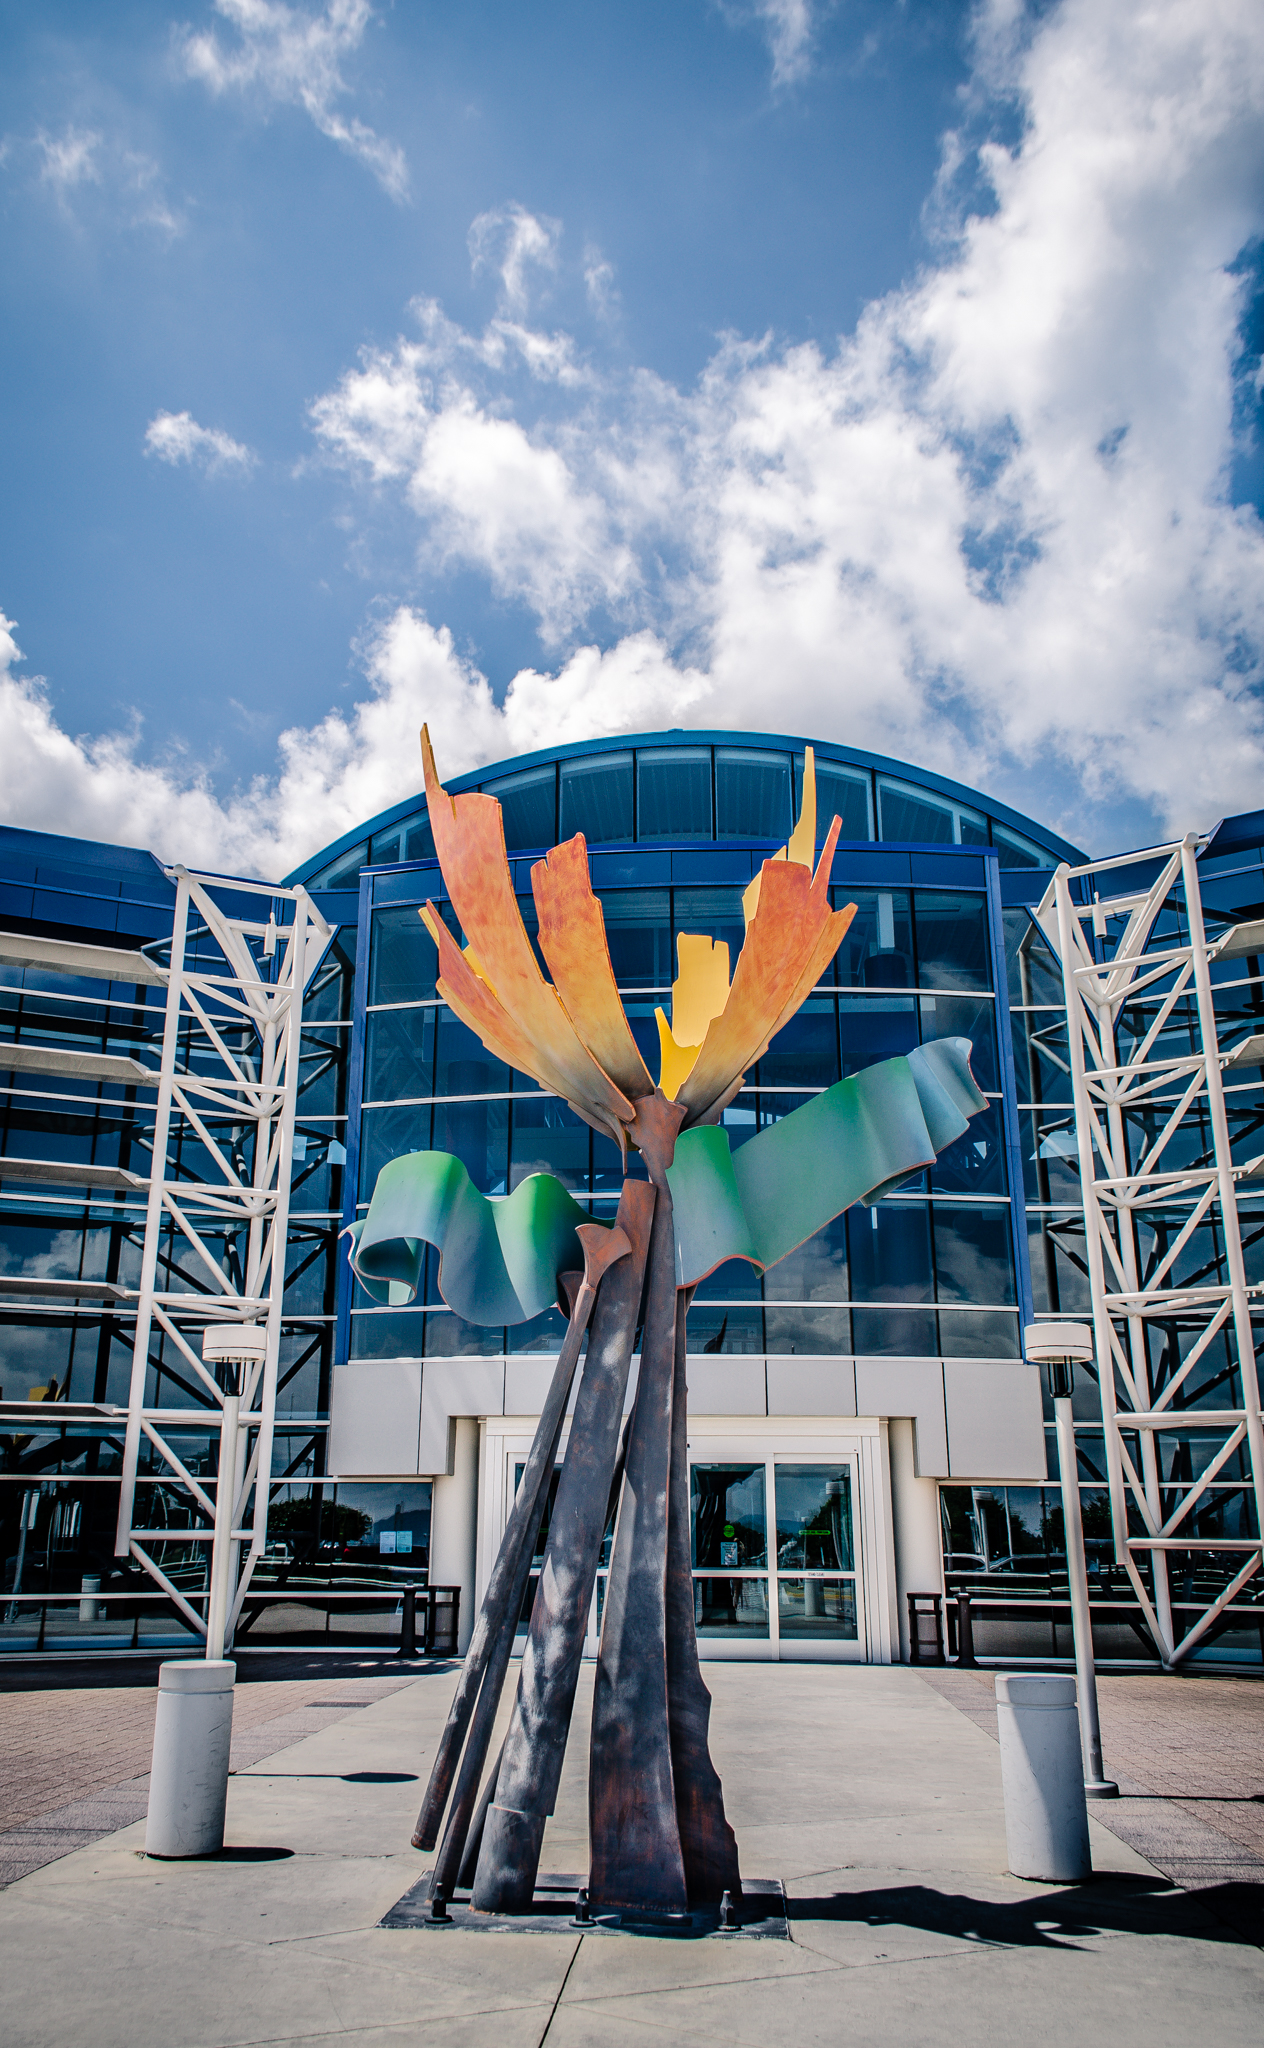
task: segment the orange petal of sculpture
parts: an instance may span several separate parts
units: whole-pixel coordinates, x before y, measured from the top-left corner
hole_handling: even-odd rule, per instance
[[[421,913],[439,949],[438,993],[495,1054],[565,1099],[581,1117],[624,1145],[639,1117],[636,1105],[656,1092],[682,1106],[684,1127],[714,1118],[823,973],[856,912],[854,904],[836,912],[829,908],[829,871],[842,822],[835,817],[814,872],[815,789],[812,750],[807,749],[802,812],[789,844],[765,863],[745,894],[747,934],[729,986],[727,946],[693,934],[678,935],[679,975],[673,988],[672,1025],[658,1012],[662,1059],[657,1090],[634,1039],[617,991],[599,902],[591,888],[585,839],[580,833],[531,868],[541,947],[557,985],[544,979],[522,920],[509,871],[500,806],[494,798],[476,794],[449,796],[440,785],[427,730],[422,728],[422,752],[430,817],[441,869],[468,945],[463,954],[431,904]]]

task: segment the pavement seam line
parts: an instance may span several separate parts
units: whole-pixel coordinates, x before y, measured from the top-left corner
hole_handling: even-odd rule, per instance
[[[583,1943],[584,1937],[582,1934],[576,1937],[574,1949],[565,1971],[536,2048],[542,2048],[550,2030],[568,1980]]]

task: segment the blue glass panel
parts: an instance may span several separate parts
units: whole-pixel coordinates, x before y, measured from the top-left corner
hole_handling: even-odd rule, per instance
[[[791,768],[788,756],[761,749],[717,748],[715,759],[716,785],[716,836],[787,841],[793,822],[791,807]]]
[[[758,1269],[746,1260],[734,1259],[725,1262],[699,1284],[694,1300],[700,1303],[707,1300],[728,1302],[745,1300],[758,1301],[761,1296],[761,1281]]]
[[[582,831],[589,846],[631,841],[633,834],[633,754],[629,751],[563,761],[560,765],[561,787],[560,839],[565,840]]]
[[[779,1569],[793,1571],[852,1571],[855,1566],[852,1530],[850,1475],[847,1466],[778,1463],[774,1471],[777,1561]]]
[[[427,812],[423,810],[417,818],[406,823],[402,858],[409,861],[415,861],[434,858],[436,852],[433,834]]]
[[[484,1194],[504,1194],[507,1190],[509,1123],[509,1102],[499,1101],[441,1102],[435,1105],[432,1142],[435,1149],[451,1152],[463,1161],[476,1188]]]
[[[418,1358],[423,1355],[424,1315],[420,1310],[408,1310],[385,1314],[353,1313],[351,1320],[350,1355],[352,1359],[397,1358]]]
[[[840,1216],[819,1233],[768,1270],[764,1283],[765,1300],[770,1304],[775,1300],[803,1302],[846,1303],[849,1297],[846,1216]]]
[[[396,825],[374,835],[370,845],[370,864],[376,866],[398,863],[402,857],[401,850],[403,836],[400,825]]]
[[[565,1103],[553,1097],[528,1096],[516,1098],[512,1106],[512,1142],[509,1186],[511,1190],[532,1173],[551,1173],[569,1189],[586,1191],[589,1185],[589,1126]]]
[[[840,841],[871,840],[873,835],[871,782],[868,772],[863,770],[848,770],[837,764],[822,760],[818,754],[815,765],[817,800],[817,843],[824,841],[835,814],[841,819]],[[801,799],[803,759],[796,755],[796,807]]]
[[[469,1324],[450,1312],[429,1311],[425,1318],[425,1356],[431,1357],[476,1356],[496,1356],[504,1352],[505,1331],[503,1326],[485,1326]]]
[[[668,889],[610,890],[600,893],[608,947],[616,980],[621,988],[650,987],[663,988],[673,980],[671,916],[671,901]]]
[[[481,785],[483,792],[499,799],[503,813],[506,848],[510,851],[549,849],[556,841],[556,771],[553,763]]]
[[[695,1570],[760,1568],[767,1565],[767,1536],[765,1466],[761,1463],[733,1465],[690,1465],[692,1561]]]
[[[1073,1110],[1051,1107],[1043,1110],[1020,1111],[1018,1117],[1023,1165],[1024,1191],[1028,1202],[1079,1205],[1080,1189],[1078,1153]]]
[[[720,1121],[729,1138],[730,1146],[734,1150],[756,1134],[761,1127],[758,1096],[745,1090],[722,1113]]]
[[[509,1068],[486,1049],[476,1035],[444,1006],[436,1012],[436,1052],[434,1076],[434,1093],[439,1096],[467,1096],[507,1093],[511,1085]]]
[[[879,821],[880,837],[887,840],[938,843],[955,843],[953,806],[947,800],[936,797],[927,792],[880,777],[878,781]]]
[[[990,946],[985,898],[980,894],[958,894],[917,890],[914,897],[919,986],[954,989],[990,989],[992,985]]]
[[[415,1001],[434,997],[438,950],[422,922],[416,906],[398,906],[373,913],[368,1001],[372,1004]]]
[[[1036,1103],[1059,1103],[1072,1106],[1072,1089],[1068,1057],[1066,1015],[1064,1010],[1011,1011],[1011,1033],[1018,1100]]]
[[[994,1003],[989,999],[938,995],[919,998],[923,1042],[954,1036],[968,1038],[971,1042],[971,1069],[978,1086],[985,1093],[999,1092]]]
[[[952,798],[886,777],[879,777],[877,782],[879,810],[879,836],[886,840],[939,844],[987,845],[988,841],[987,819],[981,814],[959,804]]]
[[[1007,1191],[1000,1106],[995,1102],[971,1120],[966,1133],[941,1153],[930,1171],[930,1185],[936,1192],[1004,1195]]]
[[[364,1101],[387,1101],[433,1093],[433,1060],[436,1010],[429,1008],[378,1012],[368,1017],[366,1027],[366,1052],[363,1097]]]
[[[521,1324],[508,1326],[505,1335],[506,1350],[511,1353],[556,1353],[560,1351],[567,1327],[566,1321],[557,1308],[551,1308],[540,1315]]]
[[[830,901],[836,911],[855,903],[855,913],[835,956],[834,977],[843,986],[905,989],[913,984],[913,939],[910,895],[908,891],[832,888]]]
[[[998,1205],[975,1209],[954,1205],[932,1204],[937,1292],[940,1301],[995,1305],[1016,1303],[1008,1208]]]
[[[1028,1247],[1035,1311],[1078,1317],[1091,1314],[1091,1292],[1086,1268],[1083,1218],[1079,1213],[1067,1217],[1028,1215]]]
[[[929,1217],[925,1203],[882,1202],[870,1209],[858,1204],[848,1212],[849,1262],[853,1302],[929,1302],[934,1300]]]
[[[940,1354],[946,1358],[976,1357],[1017,1359],[1021,1356],[1017,1315],[989,1315],[968,1310],[958,1311],[942,1310],[939,1315]]]
[[[703,1301],[695,1301],[688,1315],[686,1341],[688,1353],[759,1355],[764,1351],[762,1310],[756,1306],[726,1307]]]
[[[742,905],[742,890],[738,888],[677,888],[673,892],[673,922],[676,933],[700,934],[725,943],[729,949],[729,972],[733,972],[745,938],[745,920]],[[678,959],[673,968],[673,979],[678,963]]]
[[[821,1087],[831,1085],[840,1078],[838,1032],[836,1006],[833,997],[816,996],[809,999],[773,1039],[767,1052],[758,1063],[758,1079],[761,1087]]]
[[[838,1356],[850,1354],[852,1350],[851,1317],[849,1309],[843,1306],[807,1307],[801,1305],[776,1307],[770,1304],[765,1307],[766,1349],[768,1356]]]
[[[1016,1005],[1036,1004],[1064,1007],[1063,981],[1059,962],[1026,908],[1012,908],[1003,911],[1003,926],[1010,1002]]]
[[[874,1308],[855,1306],[852,1310],[852,1338],[855,1356],[935,1357],[939,1355],[936,1314],[932,1309],[902,1308]]]
[[[683,747],[641,750],[637,756],[637,836],[639,840],[701,838],[712,837],[711,755],[708,748]]]
[[[909,1052],[918,1041],[916,998],[883,995],[865,996],[839,997],[839,1016],[843,1074],[851,1074],[884,1059]]]
[[[428,1105],[378,1110],[365,1110],[361,1119],[358,1200],[365,1203],[371,1199],[378,1173],[388,1161],[406,1152],[427,1149],[431,1145],[432,1113]]]
[[[315,876],[305,885],[310,889],[334,890],[358,888],[359,870],[367,863],[369,856],[368,845],[366,841],[343,853]]]
[[[1055,855],[993,819],[992,824],[992,842],[997,851],[999,865],[1003,868],[1052,869],[1056,864]]]

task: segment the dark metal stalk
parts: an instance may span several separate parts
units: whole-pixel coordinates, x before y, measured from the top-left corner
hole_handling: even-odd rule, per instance
[[[632,1253],[603,1278],[593,1318],[586,1363],[550,1525],[550,1533],[522,1662],[518,1688],[499,1770],[495,1800],[488,1809],[473,1887],[472,1905],[482,1912],[522,1912],[531,1905],[546,1821],[554,1806],[567,1739],[608,1504],[656,1200],[654,1187],[645,1181],[625,1181],[616,1220],[632,1244]]]
[[[476,1699],[481,1747],[472,1741],[461,1773],[443,1851],[432,1875],[431,1888],[454,1882],[504,1678],[508,1666],[583,1337],[602,1275],[631,1249],[623,1230],[587,1224],[578,1227],[586,1263],[549,1391],[465,1659],[412,1839],[415,1848],[433,1848]]]

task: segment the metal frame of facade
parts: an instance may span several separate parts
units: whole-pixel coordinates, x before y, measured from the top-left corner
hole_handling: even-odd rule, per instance
[[[217,878],[176,867],[167,871],[176,888],[166,1003],[115,1550],[143,1567],[218,1656],[214,1635],[230,1640],[255,1565],[266,1543],[304,990],[335,934],[304,889]],[[141,1446],[155,1453],[163,1484],[177,1487],[203,1522],[179,1531],[175,1541],[212,1543],[211,1585],[224,1591],[214,1629],[170,1579],[151,1549],[172,1542],[174,1531],[135,1520]],[[146,1405],[151,1335],[156,1325],[206,1399],[182,1409]],[[214,1494],[187,1467],[172,1438],[209,1428],[221,1436]],[[240,1386],[230,1363],[216,1377],[194,1347],[205,1331],[224,1337],[226,1325],[245,1326]],[[210,1293],[160,1284],[165,1238],[172,1227]],[[237,1279],[207,1239],[231,1229],[246,1233]],[[203,1181],[180,1174],[176,1162],[185,1146],[196,1147],[209,1172]],[[260,898],[267,918],[243,916],[241,898]],[[232,1353],[221,1342],[208,1347],[221,1361]],[[239,1042],[253,1033],[258,1049],[248,1053]],[[249,1527],[242,1525],[252,1490],[255,1502]],[[292,905],[290,918],[278,926],[276,912]]]
[[[1245,1278],[1236,1185],[1264,1161],[1233,1161],[1224,1090],[1225,1068],[1264,1059],[1264,1038],[1220,1046],[1211,969],[1217,961],[1264,949],[1261,927],[1233,929],[1207,945],[1196,856],[1204,840],[1193,834],[1176,843],[1075,868],[1060,865],[1034,916],[1061,962],[1114,1543],[1167,1669],[1182,1663],[1264,1563],[1264,1439],[1251,1312],[1264,1290]],[[1255,1537],[1199,1534],[1197,1519],[1213,1482],[1236,1458],[1255,1510]],[[1172,1553],[1229,1561],[1227,1582],[1195,1603],[1196,1618],[1178,1635],[1169,1568]],[[1228,1345],[1241,1399],[1236,1407],[1179,1406],[1179,1395],[1216,1342]],[[1207,1224],[1219,1231],[1221,1271],[1214,1284],[1180,1284],[1177,1274],[1182,1255]],[[1209,1455],[1198,1473],[1178,1480],[1161,1452],[1173,1431],[1198,1432]],[[1167,1247],[1147,1258],[1140,1236],[1142,1213],[1162,1217]],[[1180,1331],[1162,1365],[1155,1357],[1156,1331]],[[1132,889],[1128,869],[1150,869]],[[1173,1049],[1172,1037],[1183,1028],[1187,1047]]]

